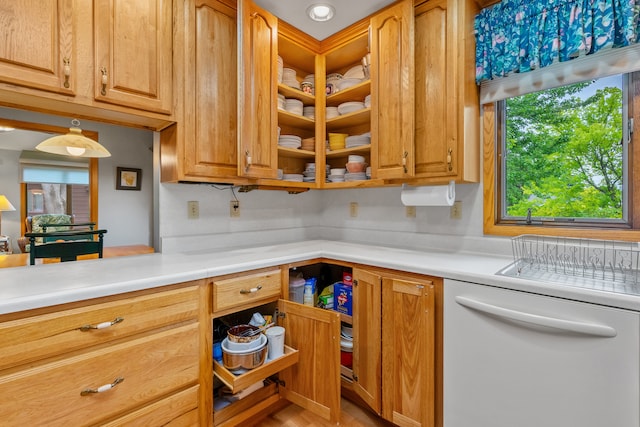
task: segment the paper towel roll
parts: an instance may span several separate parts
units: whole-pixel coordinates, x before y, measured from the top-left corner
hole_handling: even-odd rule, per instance
[[[432,186],[423,186],[415,187],[402,184],[401,199],[403,205],[408,206],[453,206],[455,199],[455,184],[453,180],[448,185]]]

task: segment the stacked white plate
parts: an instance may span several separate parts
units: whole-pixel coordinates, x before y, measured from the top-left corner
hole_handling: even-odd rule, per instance
[[[348,70],[348,71],[344,73],[343,77],[346,79],[350,78],[359,79],[363,79],[365,78],[363,66],[361,65],[356,65]]]
[[[330,182],[345,182],[345,175],[329,175],[328,178]]]
[[[303,102],[299,100],[295,99],[291,99],[287,98],[285,101],[285,110],[294,114],[301,115],[303,115]]]
[[[277,179],[281,180],[283,179],[283,175],[284,173],[283,169],[278,169],[277,172]]]
[[[328,107],[330,106],[326,107],[326,120],[331,119],[339,116],[340,114],[338,110],[338,107]]]
[[[343,115],[366,108],[365,107],[363,102],[357,102],[353,101],[351,102],[345,102],[341,104],[337,107],[340,115]]]
[[[283,147],[288,148],[298,149],[301,145],[301,137],[294,135],[280,135],[278,142],[278,145]]]
[[[370,133],[364,133],[366,134],[359,135],[355,135],[346,137],[345,142],[345,146],[346,148],[350,148],[357,147],[370,144]]]
[[[313,74],[309,74],[304,77],[304,81],[307,81],[315,85],[315,75]]]
[[[368,180],[369,179],[371,178],[371,168],[372,167],[368,166],[365,171],[365,174]]]
[[[340,91],[356,85],[360,83],[363,80],[359,78],[343,78],[343,79],[337,82],[337,86]]]
[[[312,120],[315,120],[315,107],[313,106],[304,106],[303,109],[303,116]]]
[[[285,110],[286,102],[285,96],[281,94],[278,94],[278,109]]]
[[[348,162],[357,163],[363,163],[365,162],[365,158],[363,156],[357,155],[349,155],[348,158]]]
[[[278,62],[278,83],[282,83],[283,75],[283,60],[281,56],[278,56],[277,60]]]
[[[302,182],[304,177],[302,174],[283,174],[283,180],[289,181]]]
[[[288,86],[300,89],[300,83],[297,79],[295,70],[290,68],[283,68],[283,74],[282,83]]]
[[[364,100],[364,104],[365,108],[369,108],[371,105],[371,96],[370,94],[366,96]]]
[[[315,182],[315,174],[316,172],[315,163],[307,163],[303,172],[303,181],[306,182]]]
[[[357,173],[346,173],[344,176],[344,180],[348,182],[351,181],[367,180],[366,174],[366,172],[359,172]]]

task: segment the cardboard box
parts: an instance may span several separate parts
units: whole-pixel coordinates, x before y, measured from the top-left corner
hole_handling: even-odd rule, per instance
[[[333,306],[335,311],[349,315],[352,315],[352,304],[353,300],[352,291],[352,285],[347,285],[341,282],[338,282],[333,285],[334,287],[334,298],[333,300],[334,304]]]

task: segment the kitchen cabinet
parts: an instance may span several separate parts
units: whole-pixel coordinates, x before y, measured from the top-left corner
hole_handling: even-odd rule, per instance
[[[96,0],[94,4],[94,41],[95,45],[94,82],[94,94],[96,100],[134,108],[168,114],[172,112],[172,85],[173,79],[172,66],[173,9],[172,0],[149,0],[132,2],[125,0]]]
[[[240,152],[239,175],[254,178],[276,178],[278,157],[277,146],[277,124],[278,120],[276,100],[278,92],[277,83],[277,56],[278,21],[276,17],[255,5],[251,0],[239,0],[239,51],[240,59],[238,100],[242,100],[239,109],[238,126],[239,138],[238,145]]]
[[[247,322],[254,311],[277,312],[273,320],[285,328],[285,355],[244,373],[232,374],[220,363],[213,361],[210,352],[207,360],[214,365],[213,373],[234,393],[271,376],[266,386],[231,404],[213,413],[213,425],[237,425],[254,418],[258,414],[266,412],[282,399],[286,399],[327,419],[336,422],[340,418],[339,348],[340,317],[337,313],[306,306],[281,299],[283,282],[281,270],[270,268],[218,277],[210,279],[212,290],[211,319],[230,319],[236,322]],[[274,284],[279,285],[278,292],[274,293]]]
[[[441,388],[438,384],[441,359],[442,326],[438,316],[442,317],[440,302],[442,298],[442,279],[365,267],[354,267],[353,272],[354,305],[353,320],[354,345],[353,364],[353,390],[365,403],[384,418],[400,426],[441,426]]]
[[[23,1],[1,0],[0,5],[0,38],[4,41],[0,45],[0,81],[21,86],[62,94],[73,97],[76,90],[78,43],[74,17],[76,10],[76,0],[48,1]],[[29,41],[29,47],[24,45],[25,40]]]
[[[184,37],[176,44],[184,46],[184,60],[178,60],[179,75],[183,77],[183,90],[178,93],[180,109],[178,122],[161,133],[161,180],[166,181],[208,181],[246,183],[238,174],[237,123],[237,99],[236,95],[237,79],[237,22],[235,1],[203,0],[190,0],[185,3],[183,19],[176,24],[182,26],[176,33]]]
[[[386,179],[407,177],[413,175],[414,149],[414,93],[412,87],[414,72],[414,47],[412,42],[414,33],[413,2],[405,0],[372,16],[370,24],[371,52],[371,62],[370,69],[372,84],[371,100],[372,110],[371,136],[372,140],[372,177]]]
[[[436,344],[436,286],[442,287],[442,280],[437,278],[421,277],[405,277],[401,275],[385,275],[382,279],[383,320],[382,327],[382,364],[384,368],[382,372],[382,413],[384,418],[400,426],[421,426],[426,427],[443,424],[435,422],[436,406],[436,361],[438,354]]]
[[[341,367],[343,391],[347,396],[355,396],[357,401],[369,407],[383,418],[400,426],[442,426],[442,320],[443,280],[439,278],[323,259],[294,265],[306,278],[315,277],[324,285],[341,280],[343,271],[351,273],[353,278],[352,303],[352,316],[341,315],[341,321],[352,325],[353,341],[353,359],[352,368]]]
[[[6,425],[78,425],[82,424],[121,425],[132,423],[158,425],[177,420],[196,420],[199,395],[199,296],[201,282],[197,281],[172,286],[152,292],[144,291],[82,303],[73,303],[60,307],[0,317],[0,348],[4,357],[0,365],[0,395],[14,397],[0,402],[0,415]]]
[[[105,0],[90,2],[74,0],[21,1],[1,0],[0,5],[0,38],[4,41],[0,49],[0,98],[2,105],[44,112],[89,118],[119,124],[160,130],[167,126],[173,118],[173,65],[172,61],[173,5],[171,0],[136,2]]]
[[[414,176],[418,183],[445,182],[451,180],[458,182],[479,182],[480,177],[479,164],[479,111],[478,90],[474,78],[475,40],[473,22],[479,8],[473,0],[429,0],[416,6],[415,13],[415,148]]]

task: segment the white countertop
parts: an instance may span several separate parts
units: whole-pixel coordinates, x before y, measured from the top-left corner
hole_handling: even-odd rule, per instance
[[[151,288],[177,283],[322,257],[335,260],[362,264],[483,284],[640,311],[640,295],[614,292],[540,282],[494,275],[512,261],[511,257],[454,252],[421,251],[334,241],[314,240],[304,242],[188,254],[153,254],[21,267],[0,269],[0,314],[9,313]]]

